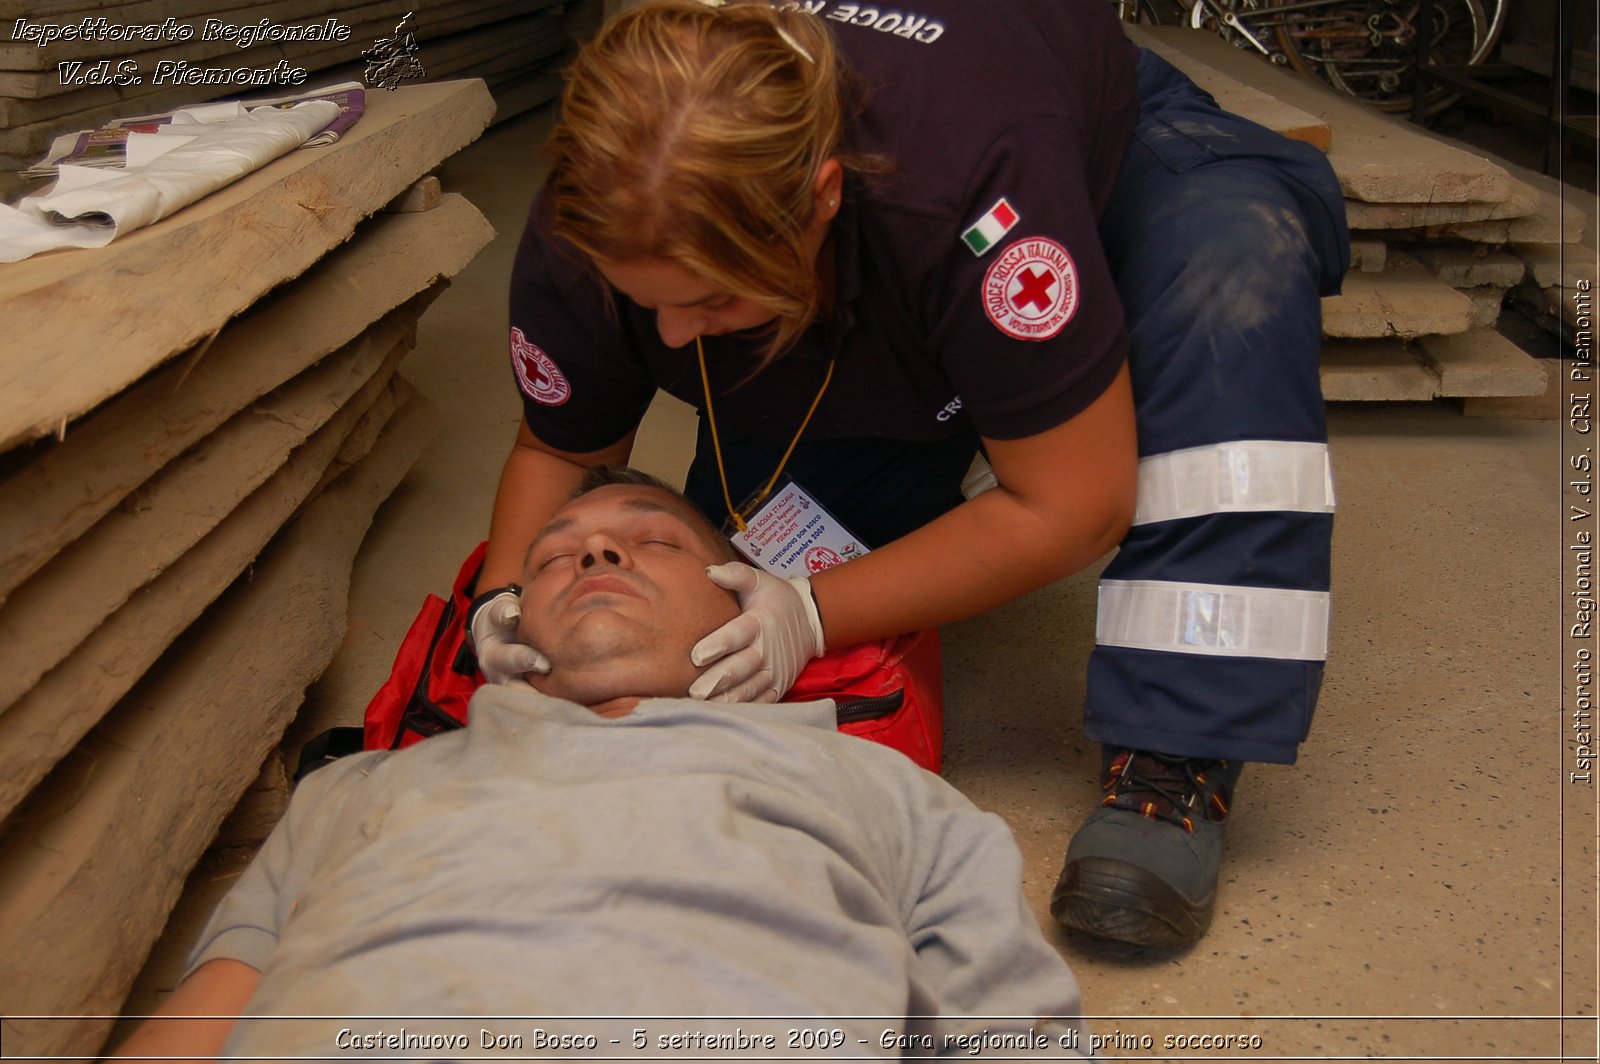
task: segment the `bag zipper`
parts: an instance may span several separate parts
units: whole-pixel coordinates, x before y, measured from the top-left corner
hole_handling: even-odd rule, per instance
[[[900,709],[904,701],[904,687],[886,694],[855,699],[838,703],[837,708],[837,723],[841,724],[862,722],[877,719],[891,715]]]
[[[407,731],[415,732],[425,738],[462,727],[462,723],[446,712],[424,694],[428,689],[433,661],[433,655],[445,633],[449,631],[456,614],[456,604],[453,598],[448,600],[423,661],[421,673],[403,712],[390,749],[399,749]]]

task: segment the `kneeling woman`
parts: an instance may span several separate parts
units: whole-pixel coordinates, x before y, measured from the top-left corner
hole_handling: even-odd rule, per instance
[[[1319,384],[1320,294],[1336,289],[1349,260],[1341,196],[1320,154],[1225,113],[1172,67],[1130,45],[1104,0],[922,0],[914,16],[825,3],[804,6],[659,0],[623,13],[580,52],[549,147],[554,165],[522,238],[512,282],[510,351],[526,412],[497,493],[483,588],[515,580],[528,541],[590,465],[626,463],[638,425],[658,388],[697,406],[702,424],[686,491],[703,509],[741,523],[781,474],[792,479],[874,549],[805,580],[719,567],[716,579],[740,593],[744,614],[697,646],[698,697],[779,698],[807,660],[824,650],[948,622],[993,608],[1119,551],[1102,578],[1085,732],[1104,746],[1105,798],[1073,838],[1051,908],[1068,927],[1152,945],[1183,946],[1202,935],[1212,916],[1225,820],[1242,761],[1292,762],[1309,728],[1325,654],[1332,503]],[[516,602],[511,592],[474,613],[473,630],[487,672],[500,679],[538,667],[536,651],[509,643]],[[980,447],[998,485],[964,502],[959,486]]]

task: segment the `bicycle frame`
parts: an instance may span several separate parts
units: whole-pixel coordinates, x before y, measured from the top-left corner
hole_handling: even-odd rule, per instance
[[[1218,24],[1236,33],[1264,56],[1272,60],[1276,50],[1268,48],[1243,22],[1234,11],[1224,7],[1215,0],[1197,0],[1189,10],[1189,25],[1195,29],[1206,29],[1205,21],[1208,16],[1216,20]],[[1331,0],[1311,0],[1309,6],[1319,6]]]

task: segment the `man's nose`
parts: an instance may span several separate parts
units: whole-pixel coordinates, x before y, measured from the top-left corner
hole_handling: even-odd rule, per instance
[[[677,348],[690,342],[702,333],[706,324],[704,315],[694,308],[661,307],[657,312],[657,321],[658,331],[664,344],[670,348]]]
[[[629,554],[622,543],[610,535],[603,533],[595,533],[586,538],[578,555],[578,562],[581,569],[586,570],[600,564],[606,564],[621,568],[631,568],[631,560]]]

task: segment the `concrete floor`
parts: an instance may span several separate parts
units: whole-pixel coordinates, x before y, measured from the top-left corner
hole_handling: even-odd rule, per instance
[[[948,779],[1013,825],[1027,859],[1026,887],[1048,936],[1076,970],[1096,1029],[1113,1055],[1198,1059],[1378,1056],[1387,1059],[1594,1059],[1594,1021],[1561,1027],[1559,1015],[1594,1017],[1594,790],[1564,784],[1569,729],[1562,711],[1560,422],[1467,419],[1447,404],[1382,404],[1331,411],[1339,515],[1335,544],[1335,630],[1319,716],[1297,767],[1249,766],[1239,788],[1215,925],[1200,945],[1177,955],[1107,944],[1061,932],[1044,909],[1069,835],[1095,802],[1098,751],[1081,736],[1084,663],[1093,638],[1094,573],[1082,573],[992,614],[945,628]],[[335,723],[356,723],[426,592],[447,589],[461,559],[485,533],[496,479],[520,412],[505,356],[505,288],[515,244],[536,181],[535,151],[549,120],[538,113],[503,125],[447,164],[445,188],[471,198],[501,234],[424,317],[420,343],[403,371],[440,408],[441,433],[373,524],[354,573],[349,634],[290,742]],[[679,481],[692,445],[692,412],[674,401],[652,410],[635,464]],[[1260,1048],[1182,1048],[1178,1036],[1257,1034]]]

